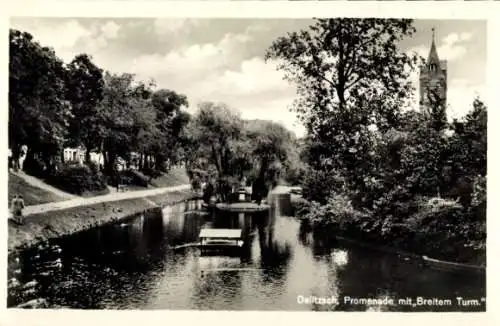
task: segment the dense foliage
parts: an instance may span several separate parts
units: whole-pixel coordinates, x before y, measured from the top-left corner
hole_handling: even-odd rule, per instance
[[[67,192],[79,195],[85,195],[91,193],[104,193],[108,191],[105,177],[97,168],[94,164],[85,165],[73,164],[62,165],[61,168],[53,172],[47,179],[49,183]]]
[[[178,163],[183,159],[180,148],[182,130],[189,120],[189,114],[181,109],[189,106],[186,96],[167,89],[156,89],[154,83],[139,81],[131,74],[123,74],[119,75],[105,72],[95,64],[87,54],[79,54],[66,66],[53,50],[36,42],[31,34],[11,29],[9,37],[10,42],[9,81],[9,146],[12,150],[14,159],[18,157],[22,145],[28,146],[26,162],[27,171],[38,176],[47,177],[54,174],[56,165],[62,160],[62,150],[66,147],[82,147],[85,151],[85,163],[90,165],[91,151],[103,153],[104,157],[103,171],[110,177],[116,175],[116,164],[119,157],[126,161],[128,165],[133,164],[152,175],[157,171],[167,171],[172,164]]]
[[[443,99],[432,90],[428,90],[429,104],[428,115],[412,110],[408,105],[412,90],[409,80],[409,72],[425,60],[400,52],[399,41],[413,35],[412,19],[319,19],[307,29],[278,38],[269,49],[267,55],[268,60],[276,60],[288,79],[298,86],[299,98],[296,102],[295,110],[308,129],[303,151],[306,170],[302,179],[304,198],[310,201],[310,207],[304,208],[304,203],[298,205],[304,219],[318,230],[330,230],[333,234],[344,233],[367,240],[390,244],[451,259],[472,261],[474,256],[484,256],[486,199],[486,135],[487,113],[486,106],[479,99],[475,99],[471,110],[463,119],[448,123]]]
[[[29,147],[31,156],[38,153],[47,163],[52,156],[58,153],[68,132],[68,122],[71,116],[70,107],[65,97],[66,89],[67,71],[62,61],[58,58],[53,50],[42,46],[33,40],[33,36],[28,33],[11,30],[9,36],[10,45],[9,58],[9,146],[12,150],[14,156],[19,155],[21,146],[26,143]]]
[[[190,151],[186,153],[188,160],[188,165],[191,175],[195,174],[206,181],[213,184],[214,190],[222,200],[229,200],[228,195],[239,186],[245,177],[247,185],[254,184],[253,193],[258,201],[266,196],[269,188],[276,185],[278,181],[285,173],[290,165],[291,152],[295,140],[292,134],[281,125],[270,121],[258,120],[244,120],[233,110],[224,104],[207,102],[201,104],[198,111],[193,117],[186,129],[186,142],[199,145],[189,147]],[[197,185],[202,181],[196,180]]]

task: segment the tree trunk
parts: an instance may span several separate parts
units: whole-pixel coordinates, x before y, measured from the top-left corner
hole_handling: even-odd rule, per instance
[[[212,155],[215,162],[214,162],[216,166],[217,171],[219,175],[220,177],[222,173],[221,163],[220,165],[219,160],[217,153],[217,152],[213,146],[212,147]]]
[[[108,153],[109,152],[102,152],[103,158],[103,167],[104,171],[108,171],[109,158]]]
[[[87,143],[85,146],[86,148],[85,157],[85,161],[86,163],[90,163],[91,162],[90,155],[90,147]]]
[[[108,152],[108,171],[110,175],[114,175],[112,174],[115,172],[115,168],[116,158],[117,157],[116,153],[110,152]]]

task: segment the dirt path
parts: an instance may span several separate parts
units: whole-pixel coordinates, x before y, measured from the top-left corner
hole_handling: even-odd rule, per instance
[[[61,210],[74,207],[91,205],[100,203],[117,201],[151,196],[169,193],[170,192],[190,189],[191,185],[180,185],[171,187],[159,188],[144,190],[125,192],[115,192],[105,195],[87,198],[73,196],[74,198],[58,202],[54,202],[43,204],[28,206],[24,209],[24,215],[27,216],[40,213]]]
[[[34,187],[36,187],[52,193],[60,197],[65,199],[69,199],[78,198],[78,196],[70,194],[66,192],[60,190],[46,183],[39,179],[29,175],[21,171],[16,172],[12,171],[11,173],[17,176],[22,179],[27,183]]]

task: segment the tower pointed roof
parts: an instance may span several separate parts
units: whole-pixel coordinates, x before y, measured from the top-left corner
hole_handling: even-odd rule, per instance
[[[427,63],[429,64],[427,65],[434,64],[439,67],[440,65],[440,61],[437,52],[437,50],[435,42],[435,30],[436,29],[432,28],[432,42],[428,58]]]

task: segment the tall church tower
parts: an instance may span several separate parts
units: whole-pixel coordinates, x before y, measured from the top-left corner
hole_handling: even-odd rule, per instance
[[[429,114],[431,107],[431,102],[430,98],[443,101],[441,103],[444,109],[446,107],[447,97],[447,61],[439,59],[437,52],[435,41],[435,30],[433,27],[432,32],[432,42],[427,62],[420,69],[420,99],[419,103],[421,112]],[[436,94],[440,98],[435,98]]]

